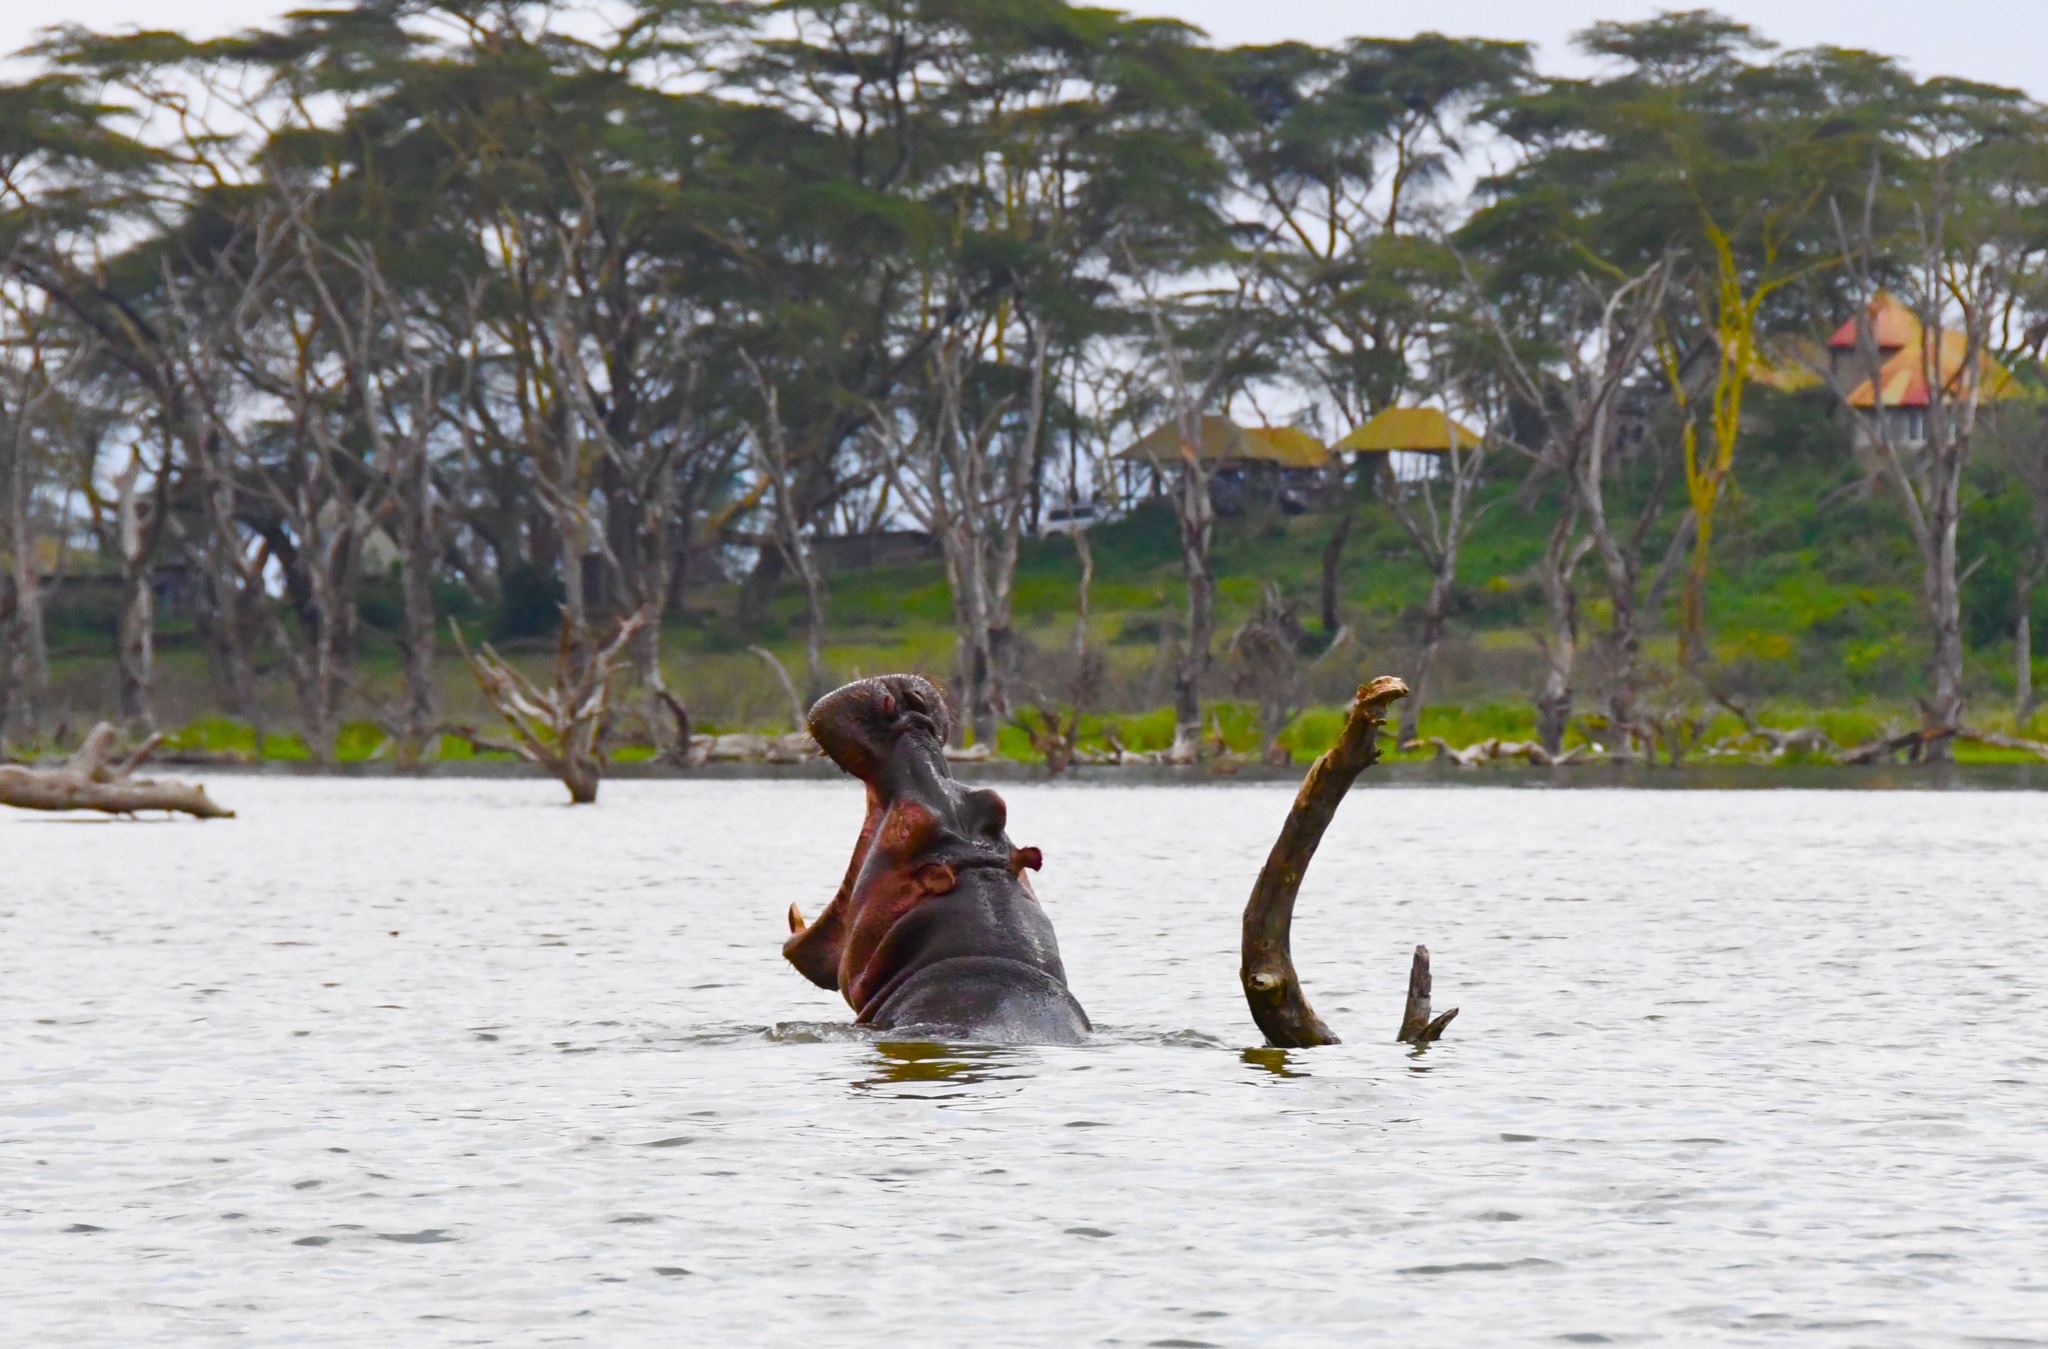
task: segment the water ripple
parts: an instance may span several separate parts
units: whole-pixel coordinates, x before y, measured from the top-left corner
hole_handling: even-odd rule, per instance
[[[10,1342],[122,1345],[236,1337],[257,1343],[1410,1344],[1807,1344],[1830,1347],[2048,1343],[2040,1233],[2048,1227],[2048,1063],[2038,1027],[2048,988],[2040,797],[2025,794],[1377,790],[1339,814],[1300,898],[1295,954],[1314,1002],[1346,1042],[1310,1052],[1261,1047],[1237,992],[1238,909],[1290,799],[1285,787],[1008,787],[1012,833],[1046,853],[1038,882],[1097,1037],[1062,1049],[915,1043],[865,1031],[779,959],[783,909],[829,897],[861,819],[859,790],[836,782],[615,782],[596,811],[564,810],[546,783],[240,779],[220,787],[242,816],[226,826],[60,829],[0,816],[0,1269]],[[1439,1002],[1464,1008],[1448,1040],[1422,1053],[1391,1043],[1413,944],[1432,946]]]

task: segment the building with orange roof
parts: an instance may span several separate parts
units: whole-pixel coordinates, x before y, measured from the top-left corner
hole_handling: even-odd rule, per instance
[[[1936,339],[1928,335],[1916,314],[1889,293],[1879,291],[1862,316],[1852,317],[1837,329],[1828,341],[1830,364],[1838,388],[1851,386],[1845,402],[1858,411],[1880,410],[1893,444],[1905,447],[1921,446],[1927,439],[1927,413],[1936,379],[1947,398],[1964,396],[1969,340],[1962,331],[1943,328]],[[1976,356],[1979,403],[1999,402],[2019,396],[2023,391],[2010,372],[1985,351]],[[1867,371],[1867,357],[1860,348],[1864,323],[1869,322],[1880,365],[1874,380]],[[1874,442],[1868,417],[1855,418],[1855,449],[1866,450]]]

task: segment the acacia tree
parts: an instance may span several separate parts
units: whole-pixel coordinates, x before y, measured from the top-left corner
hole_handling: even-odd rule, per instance
[[[1621,221],[1603,231],[1609,256],[1626,257],[1685,241],[1675,290],[1690,299],[1691,319],[1665,340],[1694,347],[1666,366],[1678,410],[1691,540],[1680,618],[1681,659],[1692,669],[1709,666],[1706,607],[1715,522],[1734,472],[1745,394],[1760,365],[1759,343],[1785,289],[1831,261],[1819,209],[1833,186],[1848,182],[1868,155],[1880,110],[1896,90],[1896,75],[1880,62],[1824,49],[1753,64],[1744,57],[1771,47],[1750,28],[1705,12],[1686,12],[1631,24],[1597,23],[1577,39],[1586,52],[1625,62],[1622,72],[1561,100],[1573,129],[1592,140],[1563,154],[1569,172],[1597,188],[1604,213]],[[1704,400],[1708,442],[1702,446],[1693,404]]]
[[[1412,40],[1357,39],[1334,51],[1293,43],[1227,51],[1217,61],[1238,111],[1226,128],[1233,176],[1247,214],[1265,231],[1266,270],[1276,293],[1267,315],[1273,338],[1298,361],[1299,381],[1308,385],[1349,428],[1414,390],[1418,345],[1443,321],[1445,304],[1457,289],[1458,274],[1440,239],[1450,205],[1438,193],[1455,171],[1474,117],[1489,102],[1517,93],[1530,79],[1526,44],[1454,39],[1427,33]]]

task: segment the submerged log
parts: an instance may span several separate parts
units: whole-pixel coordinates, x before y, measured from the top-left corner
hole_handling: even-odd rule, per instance
[[[1378,734],[1385,724],[1387,707],[1410,691],[1401,679],[1383,676],[1359,688],[1337,742],[1311,766],[1249,899],[1243,918],[1241,981],[1253,1019],[1272,1045],[1286,1049],[1336,1043],[1337,1038],[1309,1006],[1291,959],[1291,922],[1295,898],[1308,866],[1341,800],[1361,772],[1379,761]]]
[[[1427,1044],[1438,1040],[1447,1026],[1459,1014],[1456,1007],[1432,1018],[1431,1011],[1432,978],[1429,953],[1426,946],[1419,945],[1415,948],[1411,968],[1409,987],[1403,1018],[1396,1039],[1403,1043]]]
[[[117,764],[112,758],[118,732],[104,721],[95,726],[80,749],[61,767],[42,769],[0,765],[0,805],[43,811],[91,810],[109,814],[131,815],[148,810],[187,814],[199,819],[232,818],[233,813],[211,801],[202,785],[170,780],[134,779],[131,774],[157,749],[163,737],[155,735]]]

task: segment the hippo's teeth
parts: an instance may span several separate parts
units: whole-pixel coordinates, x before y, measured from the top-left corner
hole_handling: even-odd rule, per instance
[[[809,926],[795,903],[791,903],[788,912],[788,921],[792,934],[802,933]]]

